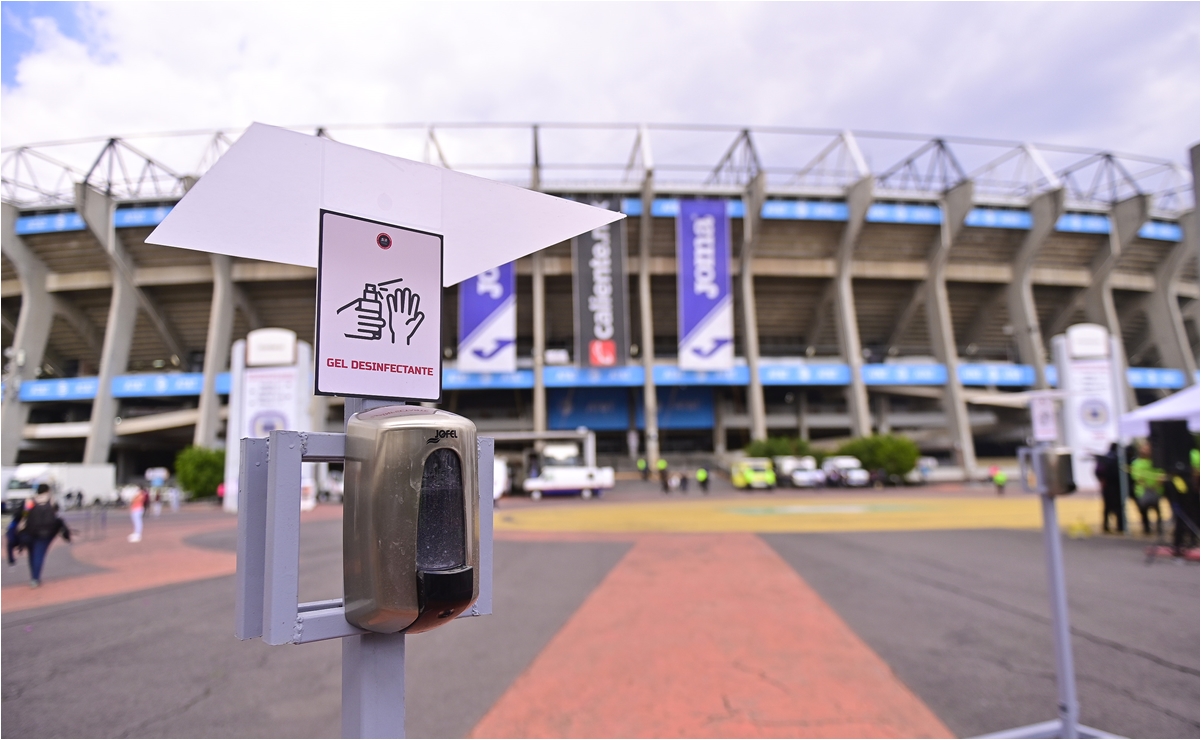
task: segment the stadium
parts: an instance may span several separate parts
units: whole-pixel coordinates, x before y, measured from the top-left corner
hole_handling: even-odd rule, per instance
[[[1055,386],[1050,338],[1085,320],[1103,326],[1120,342],[1127,405],[1145,404],[1198,380],[1197,146],[1182,163],[1088,148],[908,134],[769,127],[525,123],[352,125],[303,128],[303,132],[564,197],[604,201],[627,215],[613,244],[624,244],[627,310],[615,306],[628,343],[612,367],[591,368],[579,350],[572,245],[564,242],[516,262],[516,372],[486,373],[458,369],[458,286],[443,292],[443,408],[471,417],[484,432],[594,429],[602,456],[625,459],[632,430],[645,454],[725,453],[772,434],[817,440],[896,431],[915,439],[924,451],[972,474],[978,456],[1008,455],[1031,434],[1025,391]],[[153,228],[241,133],[225,130],[102,138],[3,149],[3,462],[115,462],[119,481],[170,461],[186,445],[221,446],[228,401],[229,346],[257,327],[283,327],[312,342],[317,274],[310,268],[221,257],[144,243]],[[732,369],[710,372],[680,369],[677,245],[680,204],[696,199],[724,202],[728,224],[734,324]],[[313,397],[316,425],[340,430],[343,411],[337,398]]]

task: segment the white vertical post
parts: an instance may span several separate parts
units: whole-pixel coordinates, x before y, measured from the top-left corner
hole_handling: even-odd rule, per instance
[[[262,636],[267,522],[268,460],[268,441],[260,438],[243,438],[239,443],[241,461],[239,489],[242,493],[242,504],[238,509],[238,531],[236,585],[235,634],[241,641]]]
[[[266,531],[263,619],[263,641],[270,645],[280,645],[292,643],[298,610],[299,546],[301,471],[300,463],[302,454],[300,434],[294,431],[275,430],[270,433],[267,472]]]

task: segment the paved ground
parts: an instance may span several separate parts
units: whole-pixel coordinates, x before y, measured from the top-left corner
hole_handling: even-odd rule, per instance
[[[663,500],[649,484],[630,483],[603,502],[504,500],[497,513],[495,614],[408,639],[408,733],[412,736],[966,736],[1054,718],[1054,680],[1037,504],[1015,494],[999,500],[983,487],[797,496],[736,494],[718,485],[710,499]],[[24,564],[3,573],[1,734],[6,737],[337,736],[341,656],[334,642],[274,648],[232,638],[234,520],[206,507],[148,520],[145,542],[125,543],[126,519],[111,514],[106,536],[52,548],[43,589],[28,589]],[[1141,540],[1093,537],[1064,543],[1083,721],[1111,732],[1140,737],[1198,737],[1199,594],[1197,565],[1145,564]],[[302,518],[301,596],[304,600],[335,596],[340,591],[340,509],[326,506]],[[1061,521],[1097,523],[1100,503],[1082,497],[1061,502]]]

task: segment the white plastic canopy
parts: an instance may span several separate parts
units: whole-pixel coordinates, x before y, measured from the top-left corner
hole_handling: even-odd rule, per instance
[[[444,239],[444,285],[451,286],[480,273],[620,219],[625,215],[518,187],[255,122],[183,198],[145,241],[154,244],[309,267],[317,267],[320,209],[324,209],[442,235]]]
[[[1201,425],[1201,387],[1194,384],[1172,395],[1131,412],[1122,415],[1120,422],[1120,432],[1123,437],[1147,437],[1150,433],[1150,422],[1155,421],[1183,420],[1187,422],[1189,430],[1196,433]]]

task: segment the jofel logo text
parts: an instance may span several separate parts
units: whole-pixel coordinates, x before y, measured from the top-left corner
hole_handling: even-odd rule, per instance
[[[444,439],[450,438],[457,439],[457,430],[437,430],[432,437],[427,440],[427,444],[434,444]]]

